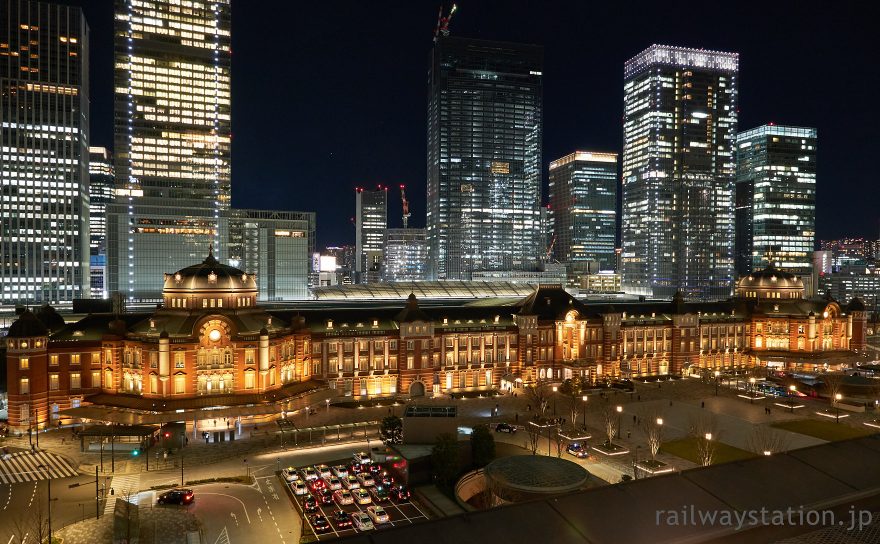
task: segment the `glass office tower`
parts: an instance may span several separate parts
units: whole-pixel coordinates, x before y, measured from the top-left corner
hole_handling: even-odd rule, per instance
[[[88,81],[88,28],[80,8],[23,0],[6,0],[0,4],[0,168],[0,304],[70,303],[74,298],[89,298],[89,221],[88,164],[89,92]]]
[[[427,228],[432,279],[470,279],[472,271],[499,270],[536,270],[539,249],[542,152],[542,82],[543,48],[538,46],[439,36],[432,51],[428,83]]]
[[[768,124],[737,134],[736,216],[737,270],[742,276],[771,264],[796,275],[810,275],[812,268],[812,254],[815,248],[816,173],[817,129]]]
[[[728,298],[732,291],[734,225],[733,184],[735,172],[734,148],[736,135],[738,54],[657,45],[653,45],[624,64],[624,146],[622,176],[622,255],[623,289],[630,293],[669,299],[680,289],[687,300],[707,300]]]
[[[387,282],[414,281],[424,281],[427,277],[428,248],[425,229],[407,228],[405,229],[387,229],[384,245],[383,262],[383,279]]]
[[[372,283],[380,281],[384,240],[387,227],[387,187],[380,187],[373,191],[356,188],[356,247],[357,259],[355,263],[355,270],[358,283]]]
[[[549,168],[550,211],[554,238],[551,242],[557,260],[563,263],[594,261],[598,263],[601,270],[614,270],[617,227],[617,154],[578,151],[551,162]]]
[[[231,128],[230,115],[231,17],[229,0],[115,0],[115,166],[118,183],[116,202],[108,211],[108,275],[111,290],[118,290],[134,301],[158,300],[164,274],[201,260],[212,242],[217,259],[224,258],[227,230],[225,213],[230,203],[230,162]]]
[[[106,283],[106,236],[107,232],[106,217],[106,207],[113,202],[115,186],[115,177],[110,153],[105,147],[89,147],[89,184],[90,207],[89,221],[90,227],[90,254],[91,298],[106,299],[109,295]]]
[[[290,212],[242,209],[233,209],[228,212],[229,246],[228,261],[230,265],[255,275],[260,299],[266,301],[304,300],[309,297],[310,258],[315,248],[316,216],[314,212]]]

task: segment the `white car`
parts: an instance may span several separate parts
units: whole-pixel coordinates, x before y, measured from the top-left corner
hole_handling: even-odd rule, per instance
[[[306,481],[315,480],[319,478],[319,474],[314,468],[310,467],[306,467],[301,470],[302,476]]]
[[[291,486],[295,496],[303,496],[309,494],[308,489],[306,485],[303,481],[298,480],[291,483]]]
[[[356,476],[358,481],[362,487],[366,487],[375,486],[375,482],[372,476],[368,473],[361,473]]]
[[[315,469],[321,478],[325,479],[330,478],[332,474],[329,466],[323,464],[315,465],[314,469]]]
[[[365,452],[359,452],[352,455],[353,461],[359,464],[371,464],[372,462],[371,458],[369,454]]]
[[[334,475],[338,478],[342,479],[348,476],[348,468],[344,465],[337,465],[331,468]]]
[[[355,496],[355,501],[360,505],[364,505],[372,503],[372,499],[368,491],[362,488],[358,488],[351,493]]]
[[[342,483],[340,479],[334,476],[325,479],[327,488],[333,491],[337,490],[342,488]]]
[[[370,516],[362,512],[359,512],[352,515],[355,528],[359,531],[363,532],[373,530],[374,526]]]
[[[287,467],[281,471],[283,476],[287,482],[293,482],[301,479],[295,468],[291,467]]]
[[[376,525],[390,522],[389,521],[389,517],[386,511],[380,506],[369,506],[367,509],[367,513],[372,520]]]
[[[356,477],[352,475],[348,475],[348,476],[342,479],[343,487],[349,490],[356,489],[360,487],[360,483]]]
[[[341,489],[333,492],[333,499],[340,505],[346,505],[353,504],[354,498],[348,490]]]

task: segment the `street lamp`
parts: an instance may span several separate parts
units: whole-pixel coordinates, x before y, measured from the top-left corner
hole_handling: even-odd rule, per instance
[[[839,423],[839,404],[842,399],[842,394],[838,393],[835,396],[836,418],[836,422]]]
[[[711,441],[712,439],[712,433],[707,433],[705,434],[705,438],[707,441]]]
[[[557,394],[558,389],[557,385],[552,387],[554,402],[554,416],[557,415],[556,392]]]
[[[327,399],[325,399],[325,401],[327,409],[327,413],[329,414],[329,410],[330,400],[329,398]]]
[[[755,393],[754,393],[756,381],[756,377],[751,377],[749,378],[750,388],[750,404],[753,404]]]
[[[616,438],[620,439],[620,434],[621,420],[623,408],[621,405],[617,405],[616,408],[618,415],[617,435]]]
[[[588,395],[583,395],[582,398],[584,405],[583,409],[584,413],[584,422],[583,427],[585,431],[587,426],[586,419],[588,418],[586,418]]]
[[[716,370],[714,373],[715,381],[715,396],[718,396],[719,390],[719,382],[720,372]]]
[[[790,385],[789,388],[789,400],[790,412],[793,413],[794,405],[794,401],[790,398],[795,395],[796,390],[796,386],[794,385]]]

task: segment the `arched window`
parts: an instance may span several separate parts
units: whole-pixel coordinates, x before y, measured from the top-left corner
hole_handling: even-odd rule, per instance
[[[758,348],[762,348],[763,346],[763,340],[762,336],[759,335],[755,337],[755,347]]]
[[[227,348],[224,353],[224,365],[227,366],[232,366],[233,362],[233,354],[231,349]]]

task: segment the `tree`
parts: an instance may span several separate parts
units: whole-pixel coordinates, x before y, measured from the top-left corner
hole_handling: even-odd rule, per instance
[[[12,521],[13,536],[14,540],[9,541],[21,544],[32,542],[41,543],[48,539],[48,517],[46,509],[42,500],[37,500],[32,503],[29,509],[21,510],[16,518]]]
[[[432,450],[432,465],[435,477],[442,486],[446,486],[459,474],[459,445],[456,436],[450,433],[443,433],[438,435],[434,446]]]
[[[689,434],[696,440],[697,454],[702,466],[709,466],[713,459],[719,437],[719,433],[716,420],[713,416],[704,416],[692,421],[689,428]]]
[[[483,467],[490,463],[495,457],[495,445],[494,436],[486,425],[481,424],[474,426],[470,439],[472,462],[475,467]]]
[[[749,450],[759,455],[770,455],[786,451],[789,445],[788,435],[765,426],[755,426],[747,441]]]
[[[662,413],[658,411],[651,411],[641,416],[642,427],[646,437],[649,451],[650,451],[652,460],[656,460],[656,456],[660,448],[662,441],[662,436],[663,422]]]
[[[583,377],[579,376],[574,376],[573,378],[565,380],[560,387],[559,391],[567,400],[569,408],[570,422],[573,428],[577,421],[584,403],[582,397],[588,386],[584,381]]]
[[[530,422],[525,425],[526,450],[527,449],[532,452],[533,455],[536,455],[541,437],[541,427]]]
[[[557,457],[561,458],[563,451],[565,451],[566,442],[562,435],[558,426],[557,425],[554,432]]]
[[[618,424],[619,416],[611,405],[606,403],[602,409],[602,413],[604,428],[607,438],[607,444],[611,444],[614,437],[618,429]]]
[[[836,373],[828,372],[823,374],[822,375],[821,380],[824,386],[824,392],[828,397],[831,405],[834,406],[837,402],[836,397],[838,393],[840,393],[845,377],[845,373]]]
[[[402,443],[403,430],[401,418],[394,415],[383,417],[380,428],[380,436],[384,443],[389,444],[397,444]]]
[[[525,387],[525,394],[530,403],[542,418],[549,406],[550,398],[552,394],[552,389],[547,381],[539,381],[534,384]]]

